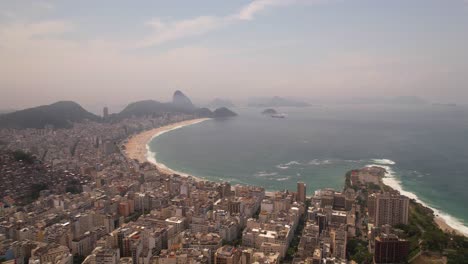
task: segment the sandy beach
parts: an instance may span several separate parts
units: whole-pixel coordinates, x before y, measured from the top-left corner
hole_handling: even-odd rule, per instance
[[[209,118],[198,118],[200,119],[195,119],[183,121],[175,123],[165,126],[145,131],[133,136],[129,138],[125,146],[125,152],[127,156],[132,159],[135,159],[142,163],[148,161],[147,153],[148,153],[147,145],[150,140],[155,137],[159,135],[168,131],[209,120]],[[178,172],[174,171],[167,167],[160,164],[155,164],[158,169],[161,173],[168,174],[178,174]]]
[[[461,236],[467,236],[458,230],[450,226],[443,218],[439,216],[435,216],[434,219],[435,223],[437,224],[439,228],[445,232],[450,233],[454,233]]]

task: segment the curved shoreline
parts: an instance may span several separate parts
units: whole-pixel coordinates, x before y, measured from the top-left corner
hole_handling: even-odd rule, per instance
[[[451,215],[431,206],[426,202],[422,201],[416,194],[410,191],[404,189],[402,185],[400,180],[395,177],[395,173],[390,166],[395,164],[395,162],[388,160],[374,160],[376,164],[371,164],[367,166],[378,166],[383,168],[387,171],[385,176],[382,180],[383,184],[389,187],[414,200],[418,203],[427,208],[433,211],[434,215],[434,221],[440,229],[446,232],[451,233],[453,232],[459,235],[467,237],[468,235],[468,227],[464,225],[462,221]]]
[[[150,152],[148,144],[152,139],[165,133],[176,129],[210,120],[210,118],[197,118],[199,119],[194,119],[178,122],[164,126],[145,131],[135,135],[128,139],[126,143],[124,144],[125,148],[125,153],[128,158],[138,160],[140,163],[149,162],[156,166],[157,170],[162,173],[170,175],[173,174],[178,174],[182,176],[189,176],[194,178],[200,181],[200,179],[191,175],[184,174],[169,168],[163,164],[157,162],[154,156],[150,156]]]
[[[155,155],[157,154],[150,151],[148,144],[151,140],[167,132],[187,126],[203,122],[211,118],[200,118],[196,119],[187,120],[171,124],[161,127],[145,131],[133,136],[124,144],[127,157],[138,160],[140,163],[149,162],[156,166],[157,170],[164,174],[170,175],[177,174],[186,177],[191,177],[198,181],[203,181],[204,179],[174,170],[161,163],[157,162]],[[396,190],[428,208],[434,211],[434,220],[438,227],[442,230],[449,233],[454,232],[459,235],[468,236],[468,229],[462,222],[450,215],[444,213],[430,206],[417,197],[414,193],[404,190],[400,183],[398,183],[389,166],[396,164],[392,161],[388,160],[374,160],[376,164],[371,164],[377,166],[384,167],[388,172],[386,176],[383,180],[384,184]]]

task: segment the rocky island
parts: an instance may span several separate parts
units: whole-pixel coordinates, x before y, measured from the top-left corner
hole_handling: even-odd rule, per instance
[[[265,109],[262,113],[262,114],[267,115],[274,115],[279,113],[274,109],[272,108],[267,108],[269,109]]]

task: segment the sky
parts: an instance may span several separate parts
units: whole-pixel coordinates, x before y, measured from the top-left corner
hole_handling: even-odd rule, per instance
[[[193,0],[143,0],[135,1],[113,0],[10,0],[0,0],[0,107],[17,109],[64,100],[72,100],[85,105],[116,105],[144,99],[169,100],[175,90],[180,89],[196,101],[208,100],[217,97],[241,100],[253,96],[274,96],[301,97],[315,101],[320,99],[389,96],[418,96],[437,102],[468,102],[468,0],[247,0]]]

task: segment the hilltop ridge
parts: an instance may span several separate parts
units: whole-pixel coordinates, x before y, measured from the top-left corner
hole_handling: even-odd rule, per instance
[[[108,121],[112,122],[126,118],[146,116],[160,116],[166,114],[185,114],[197,117],[216,118],[237,116],[237,114],[225,107],[221,107],[213,111],[207,108],[197,108],[187,96],[182,92],[178,90],[174,94],[171,102],[161,102],[154,100],[143,100],[130,103],[121,111],[108,116],[105,120],[99,116],[89,112],[76,102],[70,101],[61,101],[48,105],[44,105],[8,113],[0,114],[0,128],[11,128],[20,129],[33,128],[40,129],[50,125],[55,128],[70,128],[76,122],[81,122],[88,120],[97,122]]]
[[[101,121],[100,117],[85,110],[82,106],[75,102],[71,101],[60,101],[52,104],[40,106],[17,111],[1,115],[0,116],[0,127],[5,128],[43,128],[48,125],[50,125],[56,128],[66,128],[71,127],[73,122],[81,122],[86,120],[97,121]]]

